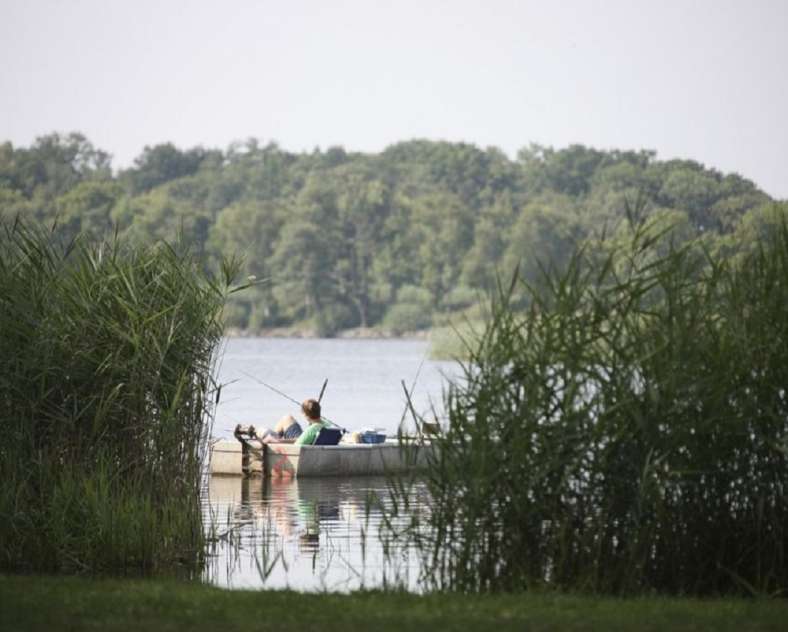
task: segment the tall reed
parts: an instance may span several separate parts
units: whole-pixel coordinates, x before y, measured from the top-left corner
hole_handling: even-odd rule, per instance
[[[446,401],[450,423],[431,462],[427,480],[433,504],[425,523],[414,530],[426,562],[424,580],[430,588],[470,591],[509,591],[544,587],[621,594],[652,592],[701,595],[735,593],[784,594],[788,587],[788,230],[785,226],[754,251],[734,261],[712,259],[697,243],[672,248],[669,235],[641,222],[631,232],[631,241],[602,257],[603,246],[578,250],[566,271],[547,270],[541,288],[525,287],[531,304],[526,314],[513,310],[507,300],[521,280],[500,293],[480,342],[471,348],[463,379],[451,389]]]
[[[237,266],[227,261],[218,279],[204,273],[187,251],[162,243],[136,248],[117,239],[93,244],[80,240],[61,246],[43,229],[17,222],[0,226],[0,477],[0,570],[143,572],[169,571],[182,565],[192,569],[200,564],[203,541],[199,489],[213,407],[218,394],[212,375],[213,361],[222,336],[221,311]]]

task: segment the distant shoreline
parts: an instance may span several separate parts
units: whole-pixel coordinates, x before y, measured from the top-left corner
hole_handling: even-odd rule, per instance
[[[255,337],[270,338],[295,338],[310,339],[325,338],[348,339],[367,339],[428,340],[430,336],[431,330],[423,330],[399,333],[375,328],[353,328],[339,331],[330,336],[321,336],[316,330],[294,327],[281,327],[252,330],[229,327],[225,332],[225,337],[232,338],[251,338]]]
[[[456,334],[451,327],[434,327],[430,329],[397,333],[387,330],[376,328],[354,328],[339,331],[330,336],[320,335],[312,329],[293,326],[289,327],[268,328],[257,330],[250,330],[232,327],[226,329],[224,336],[231,339],[255,338],[316,340],[321,339],[352,340],[379,340],[422,341],[429,345],[429,357],[434,360],[459,360],[468,359],[468,351],[465,340]]]

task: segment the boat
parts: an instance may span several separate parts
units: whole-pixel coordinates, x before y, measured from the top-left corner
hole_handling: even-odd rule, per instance
[[[391,438],[379,443],[340,443],[336,445],[298,445],[285,443],[265,444],[249,439],[212,441],[211,449],[210,470],[213,475],[247,476],[259,476],[275,478],[286,477],[348,476],[367,476],[399,474],[425,468],[433,446],[426,442],[403,442]]]

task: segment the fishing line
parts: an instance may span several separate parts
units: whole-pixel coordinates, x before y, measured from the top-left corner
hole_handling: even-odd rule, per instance
[[[271,385],[266,383],[255,376],[243,371],[242,372],[243,374],[269,389],[295,404],[300,408],[302,404],[282,391]],[[321,415],[322,420],[336,427],[345,433],[349,432],[347,430],[333,421]],[[323,388],[325,389],[325,383]],[[321,395],[322,397],[322,390]]]

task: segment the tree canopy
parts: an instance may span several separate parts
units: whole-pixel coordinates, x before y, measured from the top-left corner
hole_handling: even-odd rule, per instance
[[[703,240],[704,247],[725,248],[756,240],[788,212],[787,203],[773,200],[750,181],[737,174],[725,174],[690,160],[659,161],[653,151],[600,150],[579,145],[558,149],[530,144],[512,160],[496,147],[483,149],[470,144],[415,140],[397,143],[376,154],[355,153],[336,147],[297,154],[253,139],[221,150],[198,147],[183,150],[169,142],[146,148],[128,169],[112,172],[110,157],[79,133],[43,135],[28,147],[0,144],[0,216],[7,220],[20,216],[47,224],[63,239],[120,231],[142,241],[181,237],[204,257],[206,267],[226,254],[241,254],[248,273],[266,281],[251,291],[239,294],[226,312],[230,325],[247,330],[293,325],[328,335],[345,328],[379,326],[398,331],[426,327],[447,313],[464,309],[518,266],[526,279],[536,282],[544,265],[562,266],[576,245],[605,234],[613,239],[633,207],[677,225],[677,240]]]

